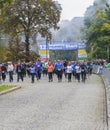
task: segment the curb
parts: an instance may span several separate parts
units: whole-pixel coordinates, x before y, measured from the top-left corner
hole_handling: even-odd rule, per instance
[[[11,89],[0,92],[0,95],[3,95],[13,91],[17,90],[21,88],[21,86],[19,87],[15,87]]]
[[[108,89],[109,84],[106,82],[106,80],[103,75],[100,75],[95,72],[92,73],[97,75],[101,78],[104,85],[105,93],[105,99],[106,111],[105,109],[106,113],[106,118],[107,126],[107,130],[110,130],[110,115],[109,117],[110,113],[110,109],[109,111],[110,107],[109,102]]]
[[[110,111],[109,113],[110,109],[109,111],[110,107],[109,102],[108,94],[107,90],[109,85],[107,83],[103,75],[99,75],[95,73],[93,73],[101,77],[102,80],[104,85],[105,91],[105,100],[106,110],[105,109],[106,113],[107,118],[106,116],[107,126],[107,130],[110,130],[110,115],[109,117],[110,113],[109,115]]]
[[[106,104],[106,108],[107,122],[107,130],[110,130],[110,126],[109,113],[109,107],[110,109],[109,104],[109,99],[108,92],[107,88],[108,90],[108,85],[103,75],[99,76],[102,78],[105,88],[105,92]]]

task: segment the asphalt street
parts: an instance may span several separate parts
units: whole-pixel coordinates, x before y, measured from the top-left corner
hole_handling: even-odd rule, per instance
[[[19,89],[10,93],[0,96],[0,130],[107,130],[106,115],[105,96],[105,92],[103,83],[100,77],[96,75],[91,75],[93,76],[89,77],[85,83],[79,82],[81,83],[79,83],[73,79],[73,81],[68,83],[66,79],[63,78],[63,81],[59,83],[55,77],[53,82],[48,82],[48,78],[44,77],[39,81],[36,80],[32,85],[30,78],[25,78],[24,82],[20,81],[18,84],[16,81],[16,76],[13,78],[15,78],[13,83],[8,83],[8,80],[4,83],[1,84],[9,84],[7,85],[13,84],[19,86],[21,86],[21,89]]]

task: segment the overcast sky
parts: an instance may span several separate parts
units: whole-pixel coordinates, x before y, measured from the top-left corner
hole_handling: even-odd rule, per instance
[[[88,6],[89,7],[91,5],[93,5],[94,0],[56,0],[60,3],[58,4],[61,4],[62,10],[61,20],[66,20],[66,19],[70,20],[74,17],[84,16],[84,14]]]

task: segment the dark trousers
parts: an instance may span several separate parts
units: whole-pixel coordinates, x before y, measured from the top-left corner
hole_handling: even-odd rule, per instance
[[[76,76],[79,83],[80,81],[80,73],[76,73]]]
[[[47,70],[43,70],[42,72],[44,77],[45,74],[47,77]]]
[[[13,71],[9,71],[9,81],[12,82],[13,82]]]
[[[68,82],[71,82],[71,77],[72,73],[68,73],[67,76],[68,74]]]
[[[84,71],[85,72],[81,72],[81,76],[82,82],[85,82],[86,76],[86,72]]]
[[[57,75],[58,81],[62,81],[62,69],[61,71],[57,70]]]
[[[48,72],[49,83],[51,81],[53,81],[53,73],[52,72]]]
[[[1,82],[2,77],[1,79],[2,76],[2,73],[0,71],[0,84]]]
[[[38,70],[37,73],[37,79],[41,79],[41,70]]]
[[[17,79],[18,83],[20,78],[23,82],[23,76],[22,72],[18,72],[17,75]]]
[[[77,78],[76,71],[74,69],[73,71],[72,74],[73,72],[73,76],[76,80]]]
[[[34,83],[34,79],[35,75],[34,73],[31,73],[31,82]]]
[[[4,73],[2,73],[2,79],[4,82],[6,78],[6,74]]]

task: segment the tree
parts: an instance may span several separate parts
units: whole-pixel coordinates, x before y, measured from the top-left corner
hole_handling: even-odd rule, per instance
[[[4,13],[4,6],[7,4],[9,4],[13,2],[13,0],[1,0],[0,3],[0,24],[2,21],[2,17]]]
[[[30,57],[27,57],[27,55],[25,55],[25,51],[24,48],[25,44],[26,43],[22,42],[21,37],[17,35],[18,36],[16,36],[10,40],[8,45],[8,49],[10,53],[9,58],[10,56],[10,60],[16,61],[16,62],[20,60],[23,60],[27,58],[31,59],[32,61],[36,59],[38,56],[37,54],[31,51],[30,52]]]
[[[10,4],[14,1],[12,0],[1,0],[0,3],[0,43],[1,47],[3,44],[1,38],[2,40],[2,38],[5,34],[3,32],[3,21],[6,19],[5,14],[4,7],[8,4]]]
[[[17,61],[22,58],[23,60],[24,56],[24,43],[22,42],[20,37],[18,36],[15,37],[9,41],[8,48],[10,49],[8,49],[11,55],[11,59],[13,59],[13,61]]]
[[[9,52],[6,48],[5,48],[0,45],[0,62],[6,62],[8,59],[9,54],[8,56]]]
[[[88,25],[87,20],[85,24],[86,26],[85,31],[86,29],[86,37],[88,44],[90,47],[91,49],[92,47],[92,54],[93,58],[107,58],[107,48],[110,47],[109,40],[110,42],[110,11],[109,4],[105,4],[103,10],[97,9],[97,13],[96,11],[94,18],[92,16],[92,20]]]
[[[25,41],[25,51],[28,58],[30,54],[30,39],[32,35],[32,34],[36,33],[36,34],[40,33],[43,37],[50,36],[51,34],[50,30],[51,28],[58,29],[57,23],[58,23],[60,19],[61,9],[60,5],[54,1],[50,0],[15,0],[11,5],[7,5],[5,9],[6,13],[7,19],[4,23],[5,24],[5,28],[6,32],[10,32],[17,35],[19,33],[22,35],[24,35]],[[30,59],[25,59],[28,60]]]

